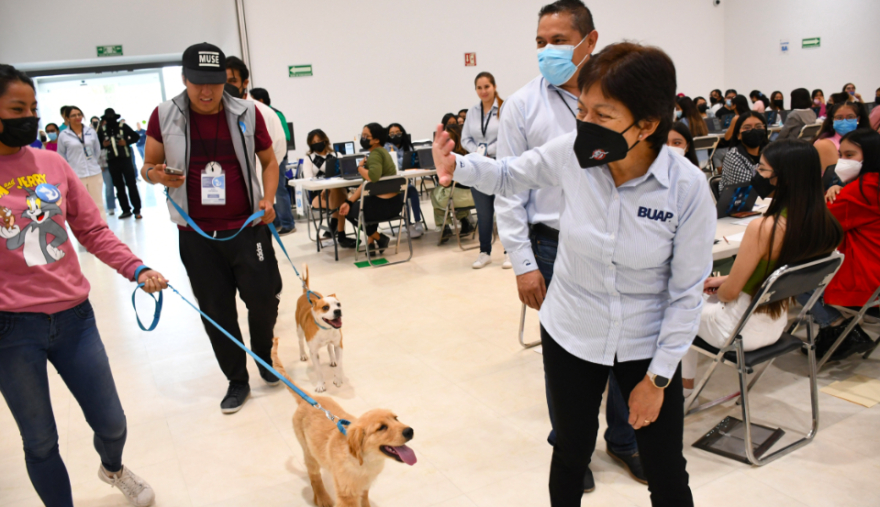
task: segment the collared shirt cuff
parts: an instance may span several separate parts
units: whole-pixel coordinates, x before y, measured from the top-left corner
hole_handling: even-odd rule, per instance
[[[648,369],[648,374],[655,374],[670,379],[672,379],[682,358],[661,349],[657,349]]]
[[[477,172],[473,164],[465,156],[454,154],[456,161],[455,171],[453,175],[453,180],[467,186],[473,186],[477,183],[478,177]]]
[[[517,276],[531,272],[538,269],[534,253],[530,247],[508,252],[514,272]]]

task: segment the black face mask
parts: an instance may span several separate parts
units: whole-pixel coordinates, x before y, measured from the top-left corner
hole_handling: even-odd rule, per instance
[[[761,198],[766,198],[772,194],[776,190],[776,186],[770,183],[770,180],[764,177],[757,172],[753,177],[750,182],[753,187]]]
[[[97,121],[93,121],[91,124],[91,125],[93,129],[97,129],[99,124],[99,122]]]
[[[742,133],[741,139],[744,145],[749,148],[756,148],[761,146],[766,140],[766,130],[762,129],[753,129]]]
[[[784,106],[784,104],[783,100],[778,99],[772,101],[775,108],[782,110]]]
[[[880,96],[876,96],[875,100],[875,104],[878,105],[880,105]]]
[[[242,91],[238,88],[231,84],[227,83],[224,87],[224,91],[229,94],[235,98],[240,99],[242,98]]]
[[[577,135],[574,146],[575,154],[581,167],[588,168],[597,166],[624,159],[629,151],[641,141],[636,142],[631,148],[622,134],[631,128],[634,124],[619,133],[593,123],[577,120]]]
[[[400,146],[403,137],[402,134],[396,134],[390,136],[390,140],[394,145],[399,146]]]
[[[361,147],[365,150],[366,150],[370,149],[371,145],[371,139],[361,138],[360,143]]]
[[[708,106],[706,103],[700,103],[697,107],[698,111],[701,113],[706,113]]]
[[[321,168],[325,162],[326,158],[318,155],[311,159],[312,162],[317,169]]]
[[[10,147],[21,147],[26,146],[36,141],[38,134],[39,117],[25,117],[24,118],[0,119],[3,126],[3,131],[0,135],[0,143]]]
[[[310,144],[309,147],[313,154],[314,153],[319,153],[324,151],[326,147],[326,142],[322,141],[321,142]]]

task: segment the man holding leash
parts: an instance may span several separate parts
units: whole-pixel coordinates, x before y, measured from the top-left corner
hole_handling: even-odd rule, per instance
[[[252,350],[269,364],[282,283],[268,225],[275,219],[273,201],[279,179],[279,167],[263,117],[253,102],[239,100],[223,92],[227,80],[225,54],[217,47],[206,42],[187,48],[182,57],[184,92],[154,109],[148,124],[144,166],[140,171],[146,182],[168,186],[168,206],[171,219],[179,228],[180,255],[201,310],[243,343],[236,307],[236,292],[247,306]],[[202,319],[219,364],[230,384],[221,404],[221,412],[229,414],[239,411],[250,394],[245,352],[232,342],[219,330]],[[271,385],[278,385],[279,380],[260,365],[260,376]],[[248,224],[248,216],[261,209],[266,213],[256,224]],[[260,161],[262,172],[256,168],[256,159]],[[193,223],[206,234],[194,230]]]

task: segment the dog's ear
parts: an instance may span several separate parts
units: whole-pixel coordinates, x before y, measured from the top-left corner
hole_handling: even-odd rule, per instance
[[[358,459],[360,465],[363,465],[363,448],[365,436],[365,430],[360,426],[351,426],[348,430],[348,443],[351,454]]]
[[[336,295],[335,293],[331,294],[327,297],[334,297],[335,299]]]

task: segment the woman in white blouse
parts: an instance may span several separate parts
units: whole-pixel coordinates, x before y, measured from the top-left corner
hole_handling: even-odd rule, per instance
[[[102,170],[98,161],[102,149],[96,132],[91,126],[83,124],[83,113],[77,106],[70,106],[70,111],[68,116],[69,126],[58,135],[57,153],[65,159],[88,190],[89,194],[103,214],[104,208],[102,200],[103,192],[103,185]]]

